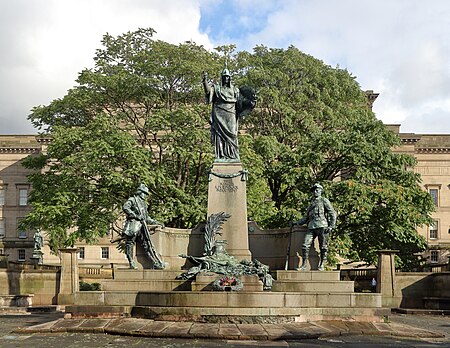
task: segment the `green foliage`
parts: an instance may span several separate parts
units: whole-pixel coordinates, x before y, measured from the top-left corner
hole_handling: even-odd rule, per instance
[[[412,157],[392,152],[400,140],[377,120],[367,104],[367,97],[350,73],[340,68],[333,68],[293,47],[277,50],[258,45],[253,52],[236,52],[233,45],[219,47],[213,53],[191,42],[175,45],[153,39],[153,29],[140,29],[115,37],[104,35],[103,48],[96,51],[94,69],[81,71],[78,84],[62,98],[34,109],[30,121],[52,139],[45,154],[29,158],[23,163],[37,172],[30,177],[34,189],[31,195],[33,210],[22,224],[48,232],[51,249],[72,245],[79,240],[91,242],[104,235],[121,214],[121,205],[142,181],[151,190],[150,215],[169,226],[187,228],[206,219],[207,195],[207,173],[213,161],[208,125],[210,106],[205,105],[201,82],[202,71],[218,79],[226,56],[235,84],[253,86],[258,92],[258,107],[241,123],[240,149],[243,165],[250,173],[248,184],[248,217],[267,229],[286,225],[288,221],[303,215],[309,203],[311,185],[318,180],[325,188],[325,193],[338,212],[338,225],[332,236],[330,260],[337,254],[374,264],[377,249],[400,249],[398,265],[405,270],[417,266],[415,254],[425,249],[425,241],[415,232],[418,226],[429,223],[433,205],[427,193],[420,189],[418,176],[411,169],[415,163]]]
[[[241,81],[258,88],[258,108],[246,121],[246,128],[252,137],[247,153],[251,154],[250,171],[260,173],[266,184],[258,183],[260,193],[269,191],[272,205],[263,216],[249,204],[249,213],[259,217],[258,223],[265,227],[284,226],[293,215],[302,216],[309,204],[310,196],[309,189],[315,181],[322,183],[328,196],[338,213],[337,228],[332,234],[330,260],[337,254],[372,264],[376,262],[377,249],[399,249],[398,267],[408,270],[417,266],[416,254],[426,248],[425,240],[416,233],[416,227],[430,222],[429,215],[433,208],[429,195],[419,187],[420,177],[409,169],[415,165],[414,157],[393,152],[392,148],[399,145],[399,139],[377,120],[367,104],[367,97],[355,80],[347,71],[337,68],[332,68],[292,47],[285,49],[270,49],[260,46],[255,48],[254,54],[242,53],[241,63],[247,67]]]
[[[99,283],[89,283],[81,281],[80,281],[79,285],[80,291],[101,291],[101,284]]]
[[[78,240],[93,242],[106,234],[109,228],[121,229],[113,223],[120,217],[122,204],[142,181],[151,190],[150,215],[174,227],[191,227],[204,219],[206,212],[207,174],[213,159],[208,130],[209,108],[205,104],[200,82],[201,72],[221,69],[217,56],[190,42],[174,45],[152,39],[153,29],[141,29],[116,37],[105,35],[103,42],[104,47],[96,52],[94,70],[82,70],[77,81],[79,83],[62,98],[55,100],[47,106],[35,107],[30,117],[34,125],[42,130],[44,136],[51,136],[51,141],[45,154],[27,159],[23,165],[37,171],[30,178],[34,189],[29,198],[34,210],[23,222],[24,227],[40,228],[48,234],[50,248],[55,252],[61,247],[71,246]]]

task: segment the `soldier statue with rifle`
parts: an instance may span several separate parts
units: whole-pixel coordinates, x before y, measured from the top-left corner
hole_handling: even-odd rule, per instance
[[[126,221],[123,228],[122,237],[125,241],[125,253],[131,269],[136,269],[137,267],[133,259],[133,248],[136,240],[140,240],[144,248],[146,254],[153,263],[153,268],[158,269],[164,269],[165,265],[158,254],[150,238],[150,233],[147,224],[154,225],[160,225],[164,228],[164,225],[156,220],[149,217],[148,215],[146,199],[148,199],[149,191],[145,184],[141,184],[138,188],[135,194],[128,199],[123,206],[123,210],[126,215]]]
[[[331,231],[336,226],[336,214],[329,200],[321,196],[323,188],[320,184],[316,183],[311,189],[313,196],[310,206],[309,206],[305,216],[301,219],[291,223],[294,225],[302,225],[306,224],[308,229],[305,236],[304,242],[302,246],[302,264],[299,270],[304,271],[306,270],[308,262],[310,248],[315,238],[318,237],[320,252],[320,260],[318,268],[319,271],[323,271],[327,259],[328,247],[328,238]]]

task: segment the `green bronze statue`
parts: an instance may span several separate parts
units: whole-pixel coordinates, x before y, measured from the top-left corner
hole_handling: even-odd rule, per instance
[[[138,188],[135,194],[128,199],[123,206],[123,210],[126,215],[126,222],[125,222],[122,234],[122,238],[125,242],[124,250],[131,269],[136,269],[137,267],[133,259],[133,249],[136,239],[140,241],[148,258],[153,262],[153,268],[157,269],[161,269],[165,268],[165,265],[158,254],[151,240],[148,225],[160,225],[164,228],[164,225],[156,220],[149,217],[148,214],[146,201],[149,194],[148,188],[142,183]]]
[[[230,71],[225,67],[221,75],[221,83],[210,85],[207,80],[207,75],[204,71],[202,80],[205,93],[206,102],[212,104],[212,110],[210,119],[211,129],[211,141],[214,146],[216,161],[231,161],[240,162],[237,135],[238,129],[239,119],[247,115],[256,106],[256,94],[252,88],[248,87],[243,87],[239,89],[232,84],[231,79]]]
[[[310,248],[315,238],[318,237],[320,252],[320,259],[318,269],[319,271],[323,271],[327,259],[328,247],[328,240],[329,234],[336,224],[336,214],[329,200],[323,197],[322,198],[323,187],[316,182],[311,189],[313,193],[313,198],[305,216],[299,220],[292,223],[294,225],[302,225],[306,224],[308,229],[302,246],[302,264],[299,270],[304,271],[306,270],[308,262]]]

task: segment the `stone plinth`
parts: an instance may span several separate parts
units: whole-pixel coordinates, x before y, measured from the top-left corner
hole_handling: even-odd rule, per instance
[[[391,307],[394,302],[395,304],[395,297],[397,296],[395,286],[395,254],[399,252],[398,250],[378,250],[378,266],[377,281],[376,292],[382,294],[383,307]]]
[[[222,275],[210,273],[206,273],[204,274],[197,274],[196,280],[192,282],[192,291],[212,291],[213,289],[212,285],[214,281],[224,276]],[[243,287],[242,292],[254,292],[263,291],[263,284],[261,280],[257,276],[249,275],[242,275],[238,277],[242,282],[244,286]]]
[[[58,304],[65,304],[73,302],[73,294],[79,291],[79,278],[78,261],[77,256],[78,248],[66,248],[60,249],[61,255],[61,267],[60,290],[58,296]]]
[[[232,215],[227,219],[222,226],[222,235],[220,239],[227,240],[227,244],[226,249],[229,254],[240,260],[244,259],[251,260],[251,254],[249,249],[247,215],[246,184],[247,174],[243,171],[241,163],[214,163],[214,164],[209,176],[210,179],[208,191],[208,217],[213,214],[223,212]]]

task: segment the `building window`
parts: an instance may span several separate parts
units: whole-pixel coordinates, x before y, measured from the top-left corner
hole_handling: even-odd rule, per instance
[[[17,229],[18,233],[18,238],[21,239],[26,239],[27,237],[27,232],[23,230]],[[23,219],[22,216],[21,218],[17,218],[17,227],[18,227]]]
[[[437,239],[438,237],[438,221],[434,219],[432,225],[429,226],[429,238],[432,239]]]
[[[6,192],[4,188],[5,187],[0,187],[0,206],[6,205],[5,204],[5,192]]]
[[[78,255],[78,259],[85,259],[85,247],[79,247]]]
[[[101,259],[109,259],[109,247],[101,247]]]
[[[18,249],[18,261],[25,261],[26,252],[25,249]]]
[[[27,206],[28,204],[28,189],[24,188],[20,188],[22,189],[19,189],[19,206]]]
[[[436,188],[430,188],[429,191],[429,193],[435,205],[435,206],[439,206],[439,190]]]
[[[430,262],[433,263],[437,263],[439,260],[439,251],[435,250],[432,250],[430,254]]]
[[[5,236],[5,219],[0,219],[0,238],[4,238]]]

